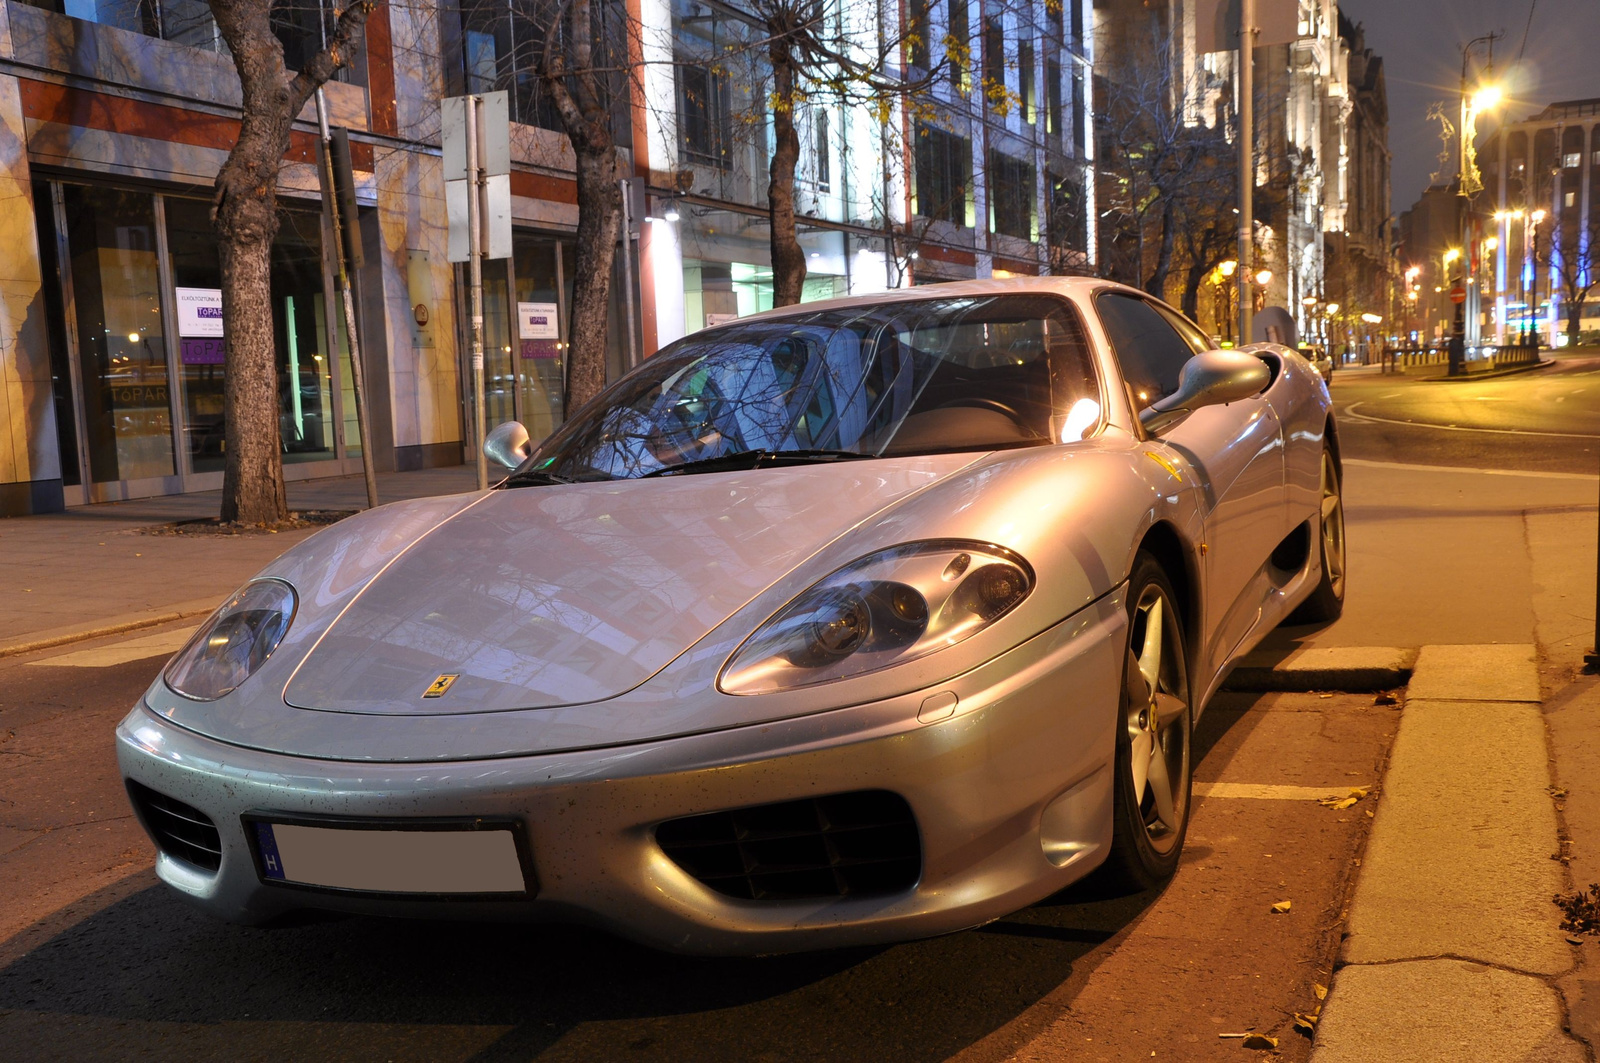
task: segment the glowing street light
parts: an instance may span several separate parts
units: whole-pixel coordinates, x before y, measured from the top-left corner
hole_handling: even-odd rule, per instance
[[[1237,269],[1239,263],[1235,260],[1227,260],[1220,263],[1217,268],[1222,277],[1232,277]]]
[[[1269,284],[1272,279],[1273,275],[1270,270],[1262,269],[1255,274],[1255,280],[1258,285],[1264,288]]]
[[[1479,88],[1471,98],[1472,111],[1480,113],[1495,108],[1503,101],[1503,90],[1497,85],[1491,84]]]
[[[1383,319],[1380,315],[1368,312],[1361,315],[1361,320],[1368,324],[1374,325],[1381,324]]]

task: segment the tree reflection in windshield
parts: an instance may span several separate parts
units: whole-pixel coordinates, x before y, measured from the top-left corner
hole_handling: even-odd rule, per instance
[[[827,309],[722,326],[678,340],[615,384],[542,444],[507,484],[633,478],[699,464],[722,468],[737,458],[884,456],[1038,445],[1056,441],[1069,409],[1081,423],[1084,399],[1098,412],[1099,392],[1081,323],[1068,302],[1043,296],[990,296],[974,298],[943,298]]]

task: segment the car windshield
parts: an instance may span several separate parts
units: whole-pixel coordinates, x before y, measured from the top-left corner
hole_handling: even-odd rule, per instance
[[[676,341],[623,378],[544,442],[508,480],[506,485],[618,479],[777,464],[1018,447],[1079,439],[1100,420],[1099,390],[1078,315],[1064,299],[1037,296],[983,296],[838,307],[718,327]]]

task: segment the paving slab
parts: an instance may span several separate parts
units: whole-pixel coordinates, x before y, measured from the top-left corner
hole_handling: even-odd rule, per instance
[[[1359,964],[1451,955],[1549,976],[1571,969],[1575,958],[1559,929],[1550,898],[1564,887],[1560,864],[1549,858],[1557,845],[1557,821],[1551,798],[1543,721],[1537,704],[1407,700],[1350,913],[1343,960]]]
[[[1429,645],[1419,655],[1407,692],[1408,700],[1464,700],[1482,703],[1495,702],[1537,703],[1541,700],[1535,647],[1530,644],[1495,644],[1491,645]]]
[[[1347,966],[1339,971],[1335,988],[1318,1024],[1311,1063],[1437,1063],[1448,1060],[1476,1063],[1583,1063],[1588,1055],[1564,1033],[1562,1012],[1555,994],[1543,979],[1449,958],[1373,966]]]

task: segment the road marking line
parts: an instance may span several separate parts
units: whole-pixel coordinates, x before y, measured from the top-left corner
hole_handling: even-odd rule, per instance
[[[1317,801],[1331,797],[1343,797],[1353,789],[1362,788],[1356,784],[1348,783],[1325,787],[1315,787],[1283,784],[1213,783],[1194,782],[1191,787],[1195,796],[1208,797],[1266,800]]]
[[[92,668],[110,667],[152,657],[170,655],[185,645],[193,632],[192,628],[146,636],[108,646],[71,652],[63,655],[27,662],[29,666]]]
[[[1545,471],[1524,471],[1459,467],[1375,461],[1366,459],[1344,458],[1340,463],[1345,466],[1397,469],[1431,473],[1462,473],[1474,475],[1492,475],[1533,478],[1594,481],[1596,475]]]
[[[1367,400],[1362,400],[1346,406],[1341,416],[1358,422],[1381,423],[1435,430],[1523,436],[1536,436],[1566,439],[1600,439],[1600,435],[1586,433],[1546,432],[1531,430],[1479,428],[1437,424],[1379,417],[1368,414],[1359,414],[1355,412]]]

